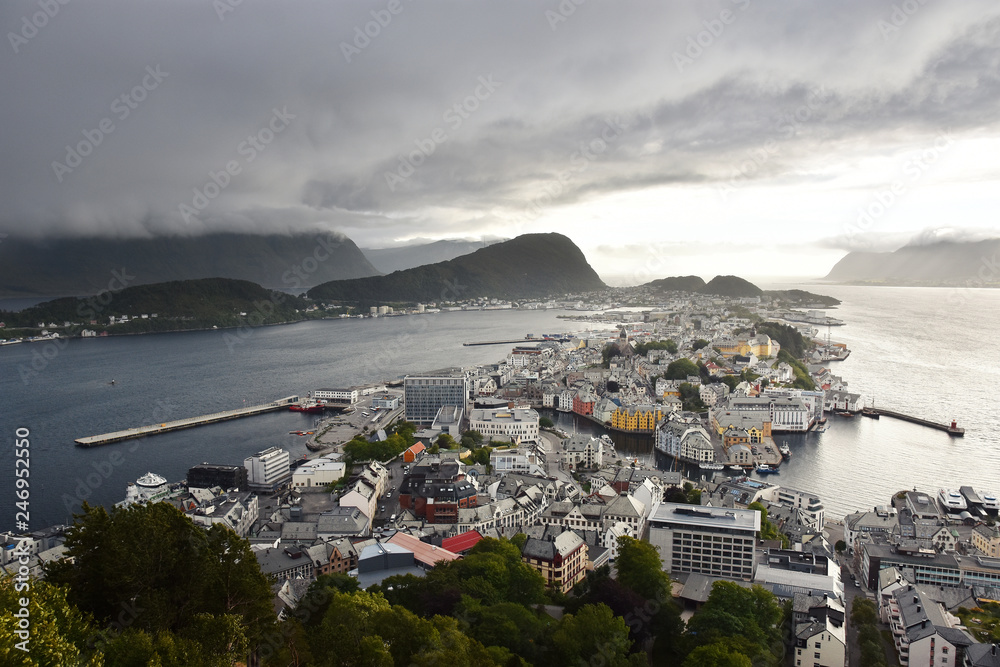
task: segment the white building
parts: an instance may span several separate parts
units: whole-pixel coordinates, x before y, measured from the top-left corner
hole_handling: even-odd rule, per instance
[[[574,392],[567,390],[563,390],[558,396],[558,403],[556,407],[559,411],[566,412],[572,411],[573,405]]]
[[[778,488],[777,500],[779,504],[799,509],[801,515],[809,527],[816,531],[822,531],[825,524],[824,506],[816,494],[801,491],[785,487]]]
[[[342,461],[334,460],[328,456],[308,461],[294,470],[292,476],[292,487],[322,487],[337,481],[343,477],[345,470],[345,465]]]
[[[490,464],[495,473],[507,472],[528,473],[539,468],[540,462],[535,452],[527,449],[496,449],[491,450],[490,457]]]
[[[481,433],[485,437],[490,438],[509,439],[514,442],[533,442],[538,440],[539,434],[539,413],[533,409],[527,408],[475,409],[470,414],[470,428]]]
[[[670,503],[660,503],[649,517],[649,543],[658,547],[663,568],[671,573],[692,572],[732,579],[750,581],[754,574],[754,550],[761,523],[759,511],[751,510],[705,507],[694,505]]]
[[[337,402],[353,404],[358,401],[359,393],[357,389],[318,389],[313,392],[313,399],[332,400]]]
[[[932,665],[943,667],[957,667],[961,665],[957,660],[960,649],[964,649],[976,642],[965,631],[958,628],[958,619],[950,616],[941,606],[911,584],[895,591],[889,603],[889,623],[901,665]]]
[[[259,509],[258,495],[251,493],[235,493],[222,495],[186,513],[195,524],[208,528],[216,524],[222,525],[232,530],[241,537],[246,537],[258,517]]]
[[[826,667],[845,667],[847,663],[846,638],[846,627],[844,623],[838,623],[828,616],[821,621],[801,623],[795,627],[795,665],[820,665]]]
[[[398,408],[399,404],[399,397],[389,394],[386,394],[372,398],[372,408],[379,409],[392,410]]]
[[[248,474],[248,483],[251,488],[272,491],[290,480],[292,475],[290,469],[290,457],[288,452],[278,447],[272,447],[245,459],[244,464]]]
[[[371,520],[375,515],[379,496],[375,488],[363,479],[358,479],[347,490],[341,497],[339,501],[340,507],[353,507],[358,509],[367,517],[368,521],[367,525],[370,529],[371,524]]]
[[[576,434],[563,442],[566,463],[575,467],[596,468],[603,465],[603,440],[584,434]]]

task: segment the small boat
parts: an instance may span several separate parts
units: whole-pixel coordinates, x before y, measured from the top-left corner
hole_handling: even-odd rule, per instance
[[[855,415],[856,414],[848,411],[841,411],[836,413],[842,417],[854,417]]]
[[[778,447],[779,451],[784,459],[789,459],[791,455],[791,451],[787,443],[783,443]]]
[[[730,465],[729,464],[728,469],[735,472],[743,472],[743,467],[739,465]]]
[[[316,402],[310,402],[308,403],[297,403],[289,405],[289,409],[292,411],[308,413],[322,413],[326,407]]]
[[[758,464],[755,470],[757,473],[762,475],[767,474],[778,474],[778,469],[770,466],[766,464]]]
[[[714,463],[700,463],[698,468],[705,470],[722,470],[726,467],[722,464]]]

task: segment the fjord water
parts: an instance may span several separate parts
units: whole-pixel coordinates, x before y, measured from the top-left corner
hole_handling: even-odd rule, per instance
[[[0,442],[0,489],[0,530],[14,527],[14,432],[20,426],[31,430],[31,529],[67,521],[81,500],[108,505],[124,498],[126,484],[149,470],[178,481],[191,465],[203,462],[239,464],[247,455],[273,445],[285,446],[295,458],[305,454],[304,439],[287,432],[312,425],[314,417],[283,411],[89,449],[75,447],[74,438],[260,403],[322,387],[351,385],[452,366],[494,362],[509,352],[511,345],[463,347],[462,342],[522,338],[525,334],[583,330],[588,324],[556,318],[567,311],[482,311],[378,319],[316,321],[237,332],[213,331],[72,340],[42,367],[43,343],[0,347]],[[777,438],[790,444],[794,454],[773,481],[820,494],[831,518],[887,501],[893,492],[915,486],[929,491],[966,484],[1000,491],[1000,422],[995,395],[1000,381],[1000,349],[993,343],[1000,320],[1000,291],[826,286],[803,287],[840,298],[844,305],[831,313],[849,324],[832,329],[833,340],[847,343],[853,352],[847,361],[832,364],[868,402],[873,394],[878,405],[944,422],[954,418],[968,430],[965,439],[952,439],[946,433],[891,419],[832,418],[829,432]],[[642,456],[653,452],[650,439],[615,434],[620,450]],[[19,371],[33,366],[39,371],[24,382]]]

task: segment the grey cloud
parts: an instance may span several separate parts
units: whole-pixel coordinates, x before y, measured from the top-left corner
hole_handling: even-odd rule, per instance
[[[407,3],[347,62],[345,49],[388,3],[242,3],[220,19],[210,3],[96,1],[68,5],[20,49],[0,57],[0,75],[12,92],[0,98],[3,156],[0,171],[0,230],[14,234],[136,236],[169,233],[338,229],[368,246],[396,239],[530,228],[535,209],[571,204],[601,195],[671,185],[715,183],[797,175],[797,168],[841,143],[906,143],[947,130],[957,134],[996,128],[1000,86],[1000,20],[990,2],[925,5],[886,40],[878,27],[892,9],[859,1],[832,4],[707,2],[687,6],[585,3],[556,23],[547,12],[559,12],[558,2]],[[108,117],[115,128],[60,183],[51,166]],[[673,57],[725,9],[736,19],[681,73]],[[265,128],[274,108],[286,107],[296,118],[251,161],[239,151],[243,141]],[[179,209],[233,160],[241,169],[192,222]],[[170,74],[123,118],[111,109],[115,100],[141,83],[147,66],[159,66]],[[446,135],[409,175],[390,188],[385,176],[438,130]],[[15,31],[34,4],[18,3],[0,8],[0,26]],[[582,158],[581,146],[598,139],[616,117],[623,128],[596,156]],[[490,75],[500,85],[464,115],[454,112]],[[744,174],[753,154],[773,143],[777,149]]]

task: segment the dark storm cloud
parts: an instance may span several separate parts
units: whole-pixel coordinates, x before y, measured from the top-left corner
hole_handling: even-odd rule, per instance
[[[822,5],[741,0],[690,4],[527,2],[483,3],[386,1],[369,3],[164,2],[68,2],[33,32],[25,26],[40,9],[36,2],[7,3],[0,11],[6,37],[0,70],[6,88],[0,104],[3,150],[0,229],[13,235],[199,234],[207,230],[290,231],[315,228],[340,229],[363,244],[381,245],[395,238],[528,230],[541,209],[606,194],[674,184],[751,184],[759,178],[793,173],[804,162],[849,145],[892,146],[949,131],[956,135],[996,127],[1000,88],[1000,22],[991,3],[912,3],[913,10],[894,16],[894,4],[850,2]]]

